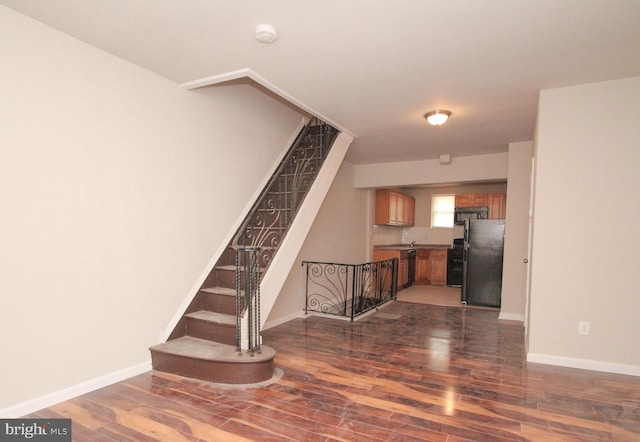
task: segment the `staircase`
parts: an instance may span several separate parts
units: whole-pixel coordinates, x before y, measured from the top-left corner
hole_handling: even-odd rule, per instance
[[[247,265],[244,249],[256,250],[258,280],[272,261],[307,192],[311,186],[338,133],[335,129],[314,118],[303,130],[256,202],[238,231],[214,267],[166,342],[150,348],[153,369],[212,382],[234,384],[246,384],[264,381],[272,377],[275,351],[271,348],[260,344],[260,302],[253,292],[248,296],[245,292],[245,269],[253,267]],[[243,335],[248,335],[248,344],[243,339]],[[259,295],[259,281],[255,284]]]

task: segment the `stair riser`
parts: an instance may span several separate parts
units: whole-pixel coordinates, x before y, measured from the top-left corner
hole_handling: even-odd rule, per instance
[[[209,293],[203,293],[203,302],[204,310],[206,310],[235,316],[236,312],[236,298],[232,296],[215,294]]]
[[[221,265],[235,265],[236,261],[236,251],[232,248],[227,248],[222,254],[218,261],[216,265],[220,266]]]
[[[215,282],[217,286],[234,289],[236,289],[236,272],[232,270],[214,269],[212,273],[214,276]]]
[[[205,281],[202,287],[213,287],[218,286],[228,288],[235,290],[236,284],[236,275],[235,270],[231,270],[216,268],[214,268],[209,275]],[[245,273],[241,273],[242,276]]]
[[[190,318],[186,318],[186,334],[189,336],[234,346],[236,343],[236,330],[235,326],[224,324],[219,324]]]
[[[247,384],[268,381],[273,375],[274,370],[273,363],[273,359],[254,363],[250,363],[236,364],[227,362],[213,361],[207,361],[152,351],[152,366],[154,370],[176,374],[183,376],[217,383],[238,384]],[[245,357],[250,361],[250,355]]]

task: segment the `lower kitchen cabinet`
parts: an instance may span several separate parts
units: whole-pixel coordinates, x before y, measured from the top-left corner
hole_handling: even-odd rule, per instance
[[[446,285],[447,261],[447,249],[420,249],[417,251],[416,270],[416,284],[442,285],[442,286]]]
[[[443,286],[446,285],[447,265],[447,249],[435,249],[431,251],[429,260],[430,262],[430,272],[431,270],[430,281],[431,285],[439,285]]]
[[[425,249],[421,249],[417,251],[416,262],[416,284],[429,284],[431,272],[430,269],[429,260],[430,250]]]

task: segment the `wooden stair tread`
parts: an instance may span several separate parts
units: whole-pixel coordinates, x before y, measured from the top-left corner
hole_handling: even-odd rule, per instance
[[[236,325],[236,319],[235,315],[231,315],[204,310],[200,310],[192,313],[185,314],[185,317],[198,320],[216,323],[230,325]]]
[[[231,271],[235,272],[237,268],[237,266],[235,265],[220,265],[214,267],[214,270],[220,270]],[[260,267],[260,268],[262,272],[264,271],[264,267]]]
[[[202,288],[201,291],[206,293],[223,295],[232,296],[236,296],[236,290],[231,288],[224,287],[218,286],[214,286],[216,287],[212,287]]]
[[[237,267],[234,265],[219,265],[221,266],[216,266],[215,269],[226,270],[233,271],[235,272]]]
[[[275,358],[275,350],[267,346],[261,346],[261,353],[250,356],[244,352],[239,356],[236,347],[193,337],[187,336],[183,337],[150,347],[150,350],[172,355],[191,358],[208,361],[215,361],[241,363],[253,363],[269,360]]]

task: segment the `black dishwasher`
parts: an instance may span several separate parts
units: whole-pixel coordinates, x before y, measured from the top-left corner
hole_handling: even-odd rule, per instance
[[[408,253],[408,281],[406,286],[408,287],[412,286],[415,281],[416,269],[416,250],[409,250]]]

